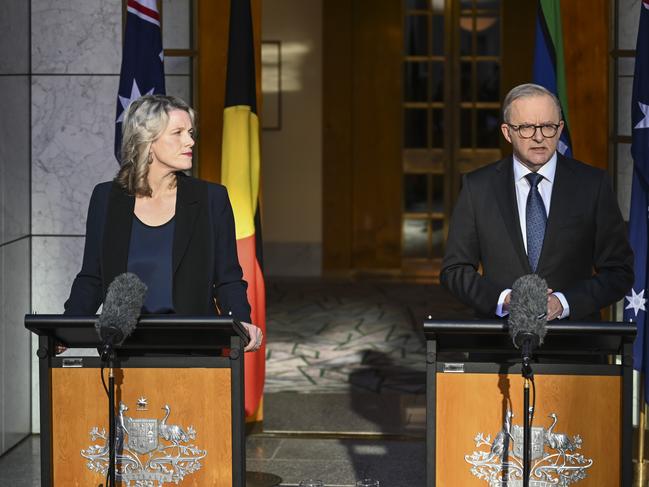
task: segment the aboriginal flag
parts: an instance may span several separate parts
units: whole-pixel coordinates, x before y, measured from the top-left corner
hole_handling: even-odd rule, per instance
[[[238,255],[244,278],[248,284],[248,298],[251,308],[251,319],[266,335],[265,286],[262,272],[261,235],[259,211],[260,165],[259,136],[259,122],[257,114],[255,71],[255,57],[250,0],[231,0],[226,90],[224,114],[221,182],[227,187],[234,213]],[[245,411],[247,416],[251,416],[258,410],[263,392],[265,373],[265,345],[259,351],[245,354]]]
[[[565,156],[572,157],[572,150],[570,136],[570,129],[568,109],[568,98],[564,62],[562,27],[560,8],[560,0],[540,0],[538,6],[538,13],[536,23],[536,35],[533,68],[533,82],[543,86],[556,95],[560,102],[564,123],[564,127],[558,145],[558,151]]]

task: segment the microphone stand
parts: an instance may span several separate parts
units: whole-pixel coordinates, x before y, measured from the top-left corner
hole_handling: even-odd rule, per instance
[[[538,335],[530,333],[521,333],[522,336],[517,336],[517,342],[521,343],[522,361],[522,375],[524,379],[523,400],[523,407],[524,411],[523,416],[524,420],[523,429],[523,487],[529,487],[529,481],[531,466],[531,460],[530,456],[531,448],[531,433],[530,410],[530,381],[533,381],[533,371],[531,365],[532,350],[538,345],[539,339]]]
[[[113,347],[115,342],[119,343],[124,338],[120,331],[113,328],[106,328],[106,335],[103,339],[100,354],[102,362],[107,363],[109,371],[108,394],[108,400],[109,436],[108,440],[109,446],[109,454],[108,477],[107,487],[116,487],[116,442],[115,419],[115,389],[114,360],[115,356]]]
[[[114,358],[114,354],[111,349],[109,361],[109,393],[108,397],[109,409],[109,483],[108,487],[116,487],[116,464],[115,425],[115,383],[113,363]]]

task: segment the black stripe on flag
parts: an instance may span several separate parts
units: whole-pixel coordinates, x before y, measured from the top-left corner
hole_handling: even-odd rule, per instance
[[[225,107],[241,105],[250,106],[252,112],[257,114],[255,72],[255,53],[250,0],[231,0],[230,12],[228,56]]]

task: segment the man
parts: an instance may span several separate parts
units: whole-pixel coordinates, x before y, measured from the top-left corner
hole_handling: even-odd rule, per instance
[[[452,219],[440,280],[453,294],[484,318],[507,316],[512,283],[520,276],[534,272],[544,278],[549,285],[547,319],[598,320],[600,309],[622,298],[633,284],[633,254],[627,241],[625,227],[606,172],[558,154],[556,148],[564,124],[558,100],[551,92],[538,85],[526,84],[513,88],[504,99],[502,133],[513,149],[513,155],[466,175]]]

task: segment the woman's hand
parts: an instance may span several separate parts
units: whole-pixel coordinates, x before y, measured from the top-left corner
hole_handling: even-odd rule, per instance
[[[260,349],[263,342],[263,334],[260,328],[252,324],[242,322],[242,324],[245,328],[250,338],[248,345],[244,348],[244,352],[252,352],[256,351]]]

